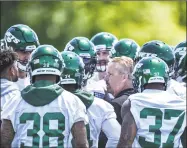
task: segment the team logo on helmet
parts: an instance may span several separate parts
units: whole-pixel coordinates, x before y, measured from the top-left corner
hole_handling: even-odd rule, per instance
[[[13,35],[9,32],[6,32],[5,35],[5,40],[8,42],[15,42],[13,43],[17,44],[21,41],[18,39]]]

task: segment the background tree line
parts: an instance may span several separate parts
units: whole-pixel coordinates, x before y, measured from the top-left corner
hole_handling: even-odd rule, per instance
[[[95,1],[13,1],[1,1],[1,38],[3,38],[5,31],[12,25],[20,23],[30,26],[37,34],[41,44],[51,44],[61,51],[62,51],[68,41],[77,36],[84,36],[90,39],[96,33],[104,31],[112,33],[119,39],[124,38],[133,38],[140,46],[150,40],[162,40],[170,45],[174,45],[186,39],[186,1],[112,1],[101,1],[103,2]]]

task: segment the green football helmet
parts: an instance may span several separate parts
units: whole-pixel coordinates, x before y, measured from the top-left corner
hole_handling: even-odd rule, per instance
[[[64,67],[64,62],[59,51],[54,47],[51,45],[40,45],[32,52],[31,56],[27,65],[27,69],[28,69],[31,80],[31,83],[35,82],[34,81],[34,77],[38,75],[56,75],[57,77],[57,84],[60,80],[60,77]]]
[[[85,68],[85,74],[87,77],[88,78],[92,77],[93,74],[95,69],[96,63],[96,55],[95,48],[94,44],[90,41],[89,40],[88,38],[84,37],[76,37],[74,38],[68,42],[66,46],[65,47],[64,51],[71,51],[77,54],[82,58],[85,65],[84,70]]]
[[[169,68],[169,73],[171,78],[174,74],[174,68],[175,60],[175,56],[170,46],[163,42],[158,40],[152,40],[154,41],[150,41],[146,43],[141,47],[139,52],[138,53],[136,60],[136,62],[137,62],[143,58],[144,57],[150,57],[148,56],[154,57],[158,57],[160,58],[166,62]]]
[[[176,70],[177,71],[176,76],[176,80],[179,82],[183,82],[187,83],[187,67],[186,63],[187,61],[186,54],[184,55],[180,58],[178,66]]]
[[[165,84],[165,89],[167,88],[167,84],[169,79],[169,70],[168,66],[162,59],[155,57],[146,57],[144,58],[143,58],[135,65],[133,73],[132,72],[133,78],[133,84],[134,88],[140,92],[142,92],[143,91],[146,84],[153,83],[161,83]]]
[[[79,87],[77,88],[81,88],[83,82],[84,72],[84,64],[82,58],[77,54],[73,52],[69,51],[63,51],[62,53],[61,51],[61,56],[63,59],[65,63],[65,66],[63,71],[61,75],[61,80],[60,84],[64,85],[67,84],[75,84]]]
[[[112,53],[112,56],[113,58],[116,57],[126,56],[131,58],[131,59],[135,60],[137,53],[140,49],[140,47],[134,40],[125,38],[126,39],[122,39],[117,42],[114,46],[113,49],[114,47],[114,53]]]
[[[99,33],[98,33],[92,37],[90,41],[96,46],[96,51],[101,50],[106,50],[111,51],[111,50],[114,45],[118,40],[117,37],[110,33],[106,32],[101,32]]]
[[[23,51],[27,52],[28,51],[32,51],[38,47],[39,46],[39,42],[38,38],[36,34],[29,26],[21,24],[17,24],[10,27],[6,32],[4,38],[7,43],[7,46],[11,46],[15,51]]]
[[[98,33],[92,37],[90,41],[95,45],[96,49],[96,51],[97,55],[100,51],[107,52],[107,58],[105,59],[100,59],[98,55],[97,56],[97,60],[96,71],[101,72],[107,71],[106,70],[106,65],[108,64],[109,60],[112,56],[112,52],[113,53],[115,52],[113,47],[118,40],[117,37],[110,33],[106,32],[102,32]]]
[[[176,58],[175,65],[174,70],[175,68],[175,76],[179,74],[177,74],[179,68],[179,64],[180,58],[184,56],[185,54],[186,56],[186,47],[187,49],[186,45],[186,41],[184,41],[182,42],[175,46],[177,47],[174,48],[175,58]]]
[[[40,44],[38,38],[36,34],[29,26],[21,24],[17,24],[10,27],[6,32],[4,38],[6,42],[8,47],[11,47],[14,51],[31,52],[37,48]],[[28,58],[27,60],[23,60],[19,59],[18,62],[18,66],[19,70],[23,71],[24,73],[26,70],[26,65],[28,62]]]

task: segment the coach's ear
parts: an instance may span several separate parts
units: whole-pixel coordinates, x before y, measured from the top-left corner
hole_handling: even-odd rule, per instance
[[[122,77],[122,82],[125,83],[126,83],[126,82],[128,79],[128,74],[124,73],[126,74],[121,75]]]

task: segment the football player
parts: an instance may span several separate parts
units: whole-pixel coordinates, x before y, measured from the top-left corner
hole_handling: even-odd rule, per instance
[[[83,103],[79,99],[78,97],[67,91],[62,89],[59,85],[55,84],[60,81],[60,77],[62,72],[64,63],[60,54],[57,49],[50,45],[42,45],[32,52],[31,57],[28,63],[28,67],[31,80],[32,84],[23,89],[21,93],[21,98],[15,102],[11,102],[6,106],[1,115],[2,120],[1,135],[2,147],[10,147],[12,141],[12,147],[72,147],[72,143],[78,147],[88,147],[85,123],[86,124],[89,122],[86,113],[86,109]]]
[[[4,106],[4,105],[8,104],[9,100],[16,98],[16,96],[20,96],[20,92],[17,86],[14,82],[16,82],[18,79],[18,70],[17,63],[18,55],[13,50],[6,47],[3,50],[1,47],[0,58],[0,80],[1,90],[0,88],[1,94],[1,111],[3,110]]]
[[[75,37],[66,44],[64,51],[71,51],[77,54],[82,58],[85,65],[84,67],[85,71],[85,75],[83,79],[86,81],[93,76],[94,70],[95,70],[96,62],[96,53],[94,44],[90,41],[89,40],[88,38],[84,37]],[[85,84],[86,86],[86,83]]]
[[[97,75],[95,75],[94,79],[97,81],[105,78],[106,72],[106,66],[109,61],[109,60],[112,56],[112,53],[114,53],[114,47],[113,49],[114,44],[118,41],[117,37],[110,33],[106,32],[102,32],[98,33],[91,38],[90,41],[95,45],[96,49],[97,60],[96,71],[98,72]]]
[[[92,89],[98,90],[97,89],[101,87],[103,91],[104,92],[101,92],[95,93],[95,96],[102,98],[109,102],[114,98],[112,94],[113,93],[109,86],[104,79],[105,79],[106,75],[106,67],[109,61],[112,57],[112,53],[114,53],[114,49],[113,47],[118,40],[116,36],[108,32],[100,32],[93,36],[90,40],[95,46],[96,48],[96,52],[97,60],[96,71],[91,79],[88,80],[89,85],[87,90]],[[89,81],[92,81],[92,83],[89,83]],[[98,86],[96,87],[93,86]],[[96,92],[98,91],[94,91]]]
[[[158,57],[165,61],[167,64],[169,68],[169,74],[170,78],[168,84],[167,91],[168,91],[175,94],[179,96],[183,99],[186,99],[186,88],[180,83],[173,79],[172,78],[174,74],[175,60],[175,56],[170,46],[167,44],[161,41],[157,40],[152,40],[154,41],[150,41],[144,44],[141,48],[136,59],[139,60],[143,58],[144,57]]]
[[[135,147],[155,148],[162,147],[166,147],[170,148],[175,147],[186,147],[185,131],[186,123],[186,100],[181,99],[176,95],[170,93],[166,91],[169,78],[169,69],[167,65],[164,61],[159,58],[155,57],[148,57],[144,58],[137,63],[134,69],[133,75],[134,77],[134,87],[138,89],[141,92],[130,96],[129,96],[128,100],[124,103],[122,108],[121,113],[123,120],[121,131],[120,139],[118,144],[118,148]]]
[[[27,74],[26,69],[26,65],[28,62],[28,60],[32,51],[36,49],[39,45],[39,41],[37,36],[36,34],[29,26],[21,24],[17,24],[10,27],[6,32],[4,38],[5,41],[7,46],[13,48],[14,51],[17,52],[17,53],[19,57],[18,62],[19,74],[19,78],[17,82],[16,83],[18,86],[20,90],[20,91],[28,85],[30,84],[30,79]]]
[[[64,51],[61,53],[63,60],[64,58],[65,65],[64,72],[63,70],[62,76],[62,80],[60,85],[65,89],[73,93],[80,98],[80,99],[84,104],[86,107],[89,120],[90,131],[87,132],[88,136],[89,143],[91,147],[98,147],[99,133],[100,135],[101,130],[105,133],[108,139],[106,146],[107,147],[116,147],[118,140],[120,132],[120,126],[116,119],[116,115],[112,106],[107,102],[101,99],[95,97],[91,94],[83,90],[82,91],[82,86],[84,74],[84,64],[81,59],[76,53],[68,51]]]
[[[84,89],[95,95],[93,96],[95,96],[102,99],[107,99],[106,90],[106,84],[104,80],[98,81],[97,79],[97,81],[92,78],[95,73],[96,61],[96,52],[94,44],[87,38],[85,37],[75,37],[66,44],[64,51],[71,51],[79,55],[82,59],[85,65],[84,67],[85,73],[84,77],[83,78],[83,85]]]

